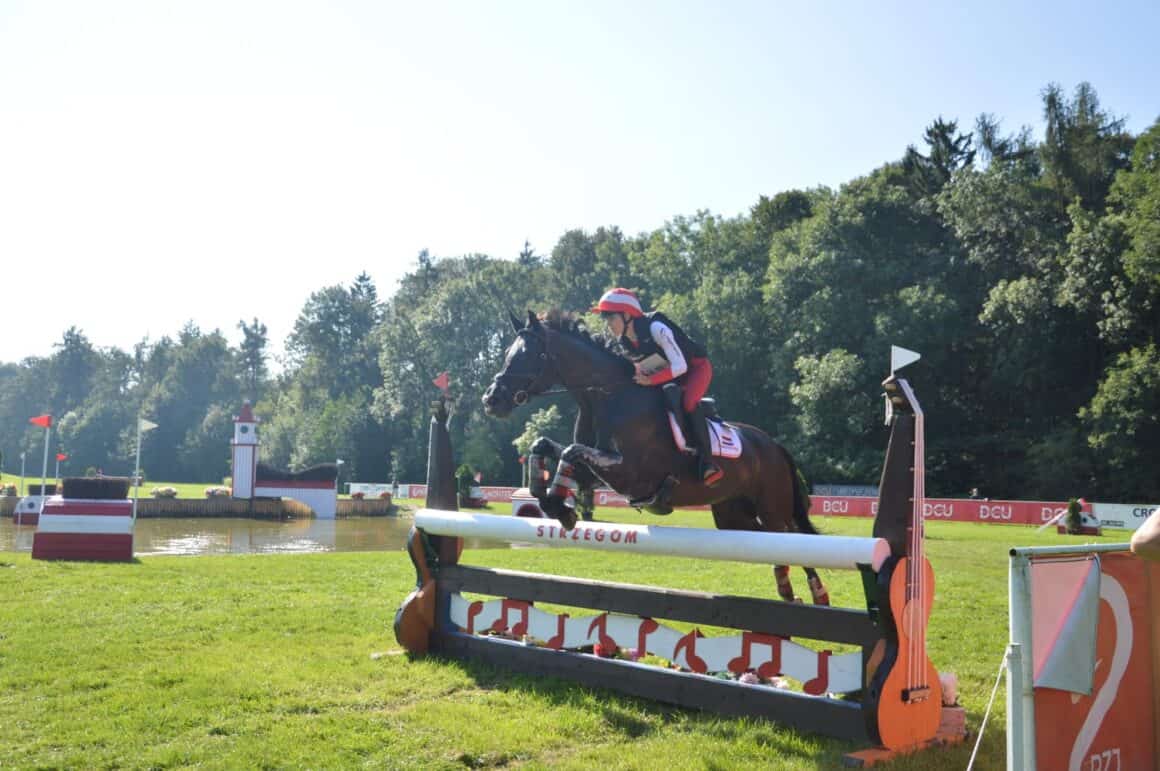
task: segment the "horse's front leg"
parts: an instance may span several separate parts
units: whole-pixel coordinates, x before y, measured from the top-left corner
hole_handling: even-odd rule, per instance
[[[580,483],[602,478],[601,469],[620,464],[622,460],[620,456],[581,444],[573,444],[559,451],[555,477],[543,495],[537,495],[544,512],[560,521],[566,530],[571,530],[577,522],[575,502],[580,493]],[[540,448],[547,449],[547,443]]]
[[[590,446],[574,443],[564,448],[560,455],[560,461],[585,468],[597,479],[609,485],[606,476],[614,476],[624,461],[623,456],[617,453],[605,451]]]
[[[530,454],[543,456],[555,460],[559,459],[566,446],[557,442],[546,436],[539,436],[533,443],[530,448]]]
[[[544,499],[548,494],[548,484],[550,480],[548,469],[547,460],[558,460],[564,449],[563,445],[545,436],[541,436],[534,441],[529,450],[527,458],[528,470],[528,485],[530,494],[540,500],[542,509],[544,505]]]

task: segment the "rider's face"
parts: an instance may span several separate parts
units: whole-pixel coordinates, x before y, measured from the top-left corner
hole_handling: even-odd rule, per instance
[[[602,317],[607,328],[612,335],[619,337],[624,336],[626,324],[622,313],[603,313]]]

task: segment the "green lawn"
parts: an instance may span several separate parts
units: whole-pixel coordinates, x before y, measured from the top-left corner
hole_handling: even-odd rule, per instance
[[[445,768],[515,766],[534,768],[745,768],[804,769],[835,768],[851,745],[753,720],[725,719],[590,690],[562,681],[517,676],[470,663],[433,659],[413,661],[399,651],[390,629],[395,609],[413,586],[414,571],[403,552],[145,558],[130,564],[32,562],[28,555],[0,552],[0,768],[163,768],[196,766],[210,768]],[[956,672],[972,729],[978,728],[1007,640],[1006,552],[1009,546],[1063,543],[1065,538],[1020,527],[930,523],[928,552],[937,572],[935,608],[928,639],[930,656],[941,670]],[[775,597],[771,573],[763,566],[564,550],[467,550],[465,563],[735,594]],[[1004,767],[1004,698],[999,694],[976,768]],[[970,744],[897,761],[889,768],[920,769],[964,768]],[[706,527],[708,515],[681,511],[663,520],[622,509],[602,509],[598,519]],[[835,604],[858,606],[862,596],[856,575],[824,570]],[[870,521],[815,518],[826,533],[867,535]],[[793,571],[800,593],[804,588],[800,571]],[[1099,540],[1126,540],[1123,533]]]

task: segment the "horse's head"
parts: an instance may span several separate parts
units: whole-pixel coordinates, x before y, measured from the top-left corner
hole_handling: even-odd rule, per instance
[[[529,311],[527,323],[523,324],[512,314],[511,321],[518,336],[506,352],[504,365],[482,397],[485,412],[490,416],[504,417],[510,414],[516,407],[525,403],[531,397],[542,393],[556,381],[557,375],[552,357],[548,349],[548,339],[551,332]]]

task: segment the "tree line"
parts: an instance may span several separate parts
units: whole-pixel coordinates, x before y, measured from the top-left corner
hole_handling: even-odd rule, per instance
[[[479,397],[501,365],[512,335],[507,313],[561,309],[582,314],[610,286],[630,287],[708,346],[716,375],[710,390],[724,415],[762,426],[789,447],[812,482],[876,484],[884,448],[880,393],[891,343],[920,351],[924,358],[908,371],[926,411],[928,486],[932,494],[961,495],[974,486],[989,497],[1062,499],[1080,494],[1105,500],[1160,500],[1160,351],[1160,121],[1132,136],[1085,82],[1068,94],[1056,84],[1043,90],[1044,135],[1023,128],[1008,134],[994,116],[980,115],[970,127],[939,116],[900,157],[839,187],[784,191],[759,198],[745,214],[727,218],[705,211],[676,216],[653,231],[628,236],[615,226],[565,232],[547,254],[527,245],[513,258],[476,254],[442,258],[423,252],[392,295],[382,300],[366,274],[311,294],[287,339],[285,370],[271,377],[266,329],[258,319],[240,322],[241,345],[188,324],[175,338],[141,342],[132,352],[94,348],[78,328],[68,329],[51,356],[0,366],[0,435],[8,472],[15,454],[41,447],[28,417],[50,411],[59,418],[59,440],[75,473],[88,466],[123,472],[131,467],[135,417],[142,414],[160,425],[143,440],[144,471],[153,479],[214,482],[228,474],[232,418],[244,397],[256,404],[265,461],[292,469],[342,458],[346,480],[419,481],[425,476],[428,405],[437,393],[431,378],[449,370],[453,400],[452,435],[459,457],[496,484],[520,481],[517,441],[531,421],[566,441],[576,411],[566,395],[534,400],[505,421],[484,416]]]

